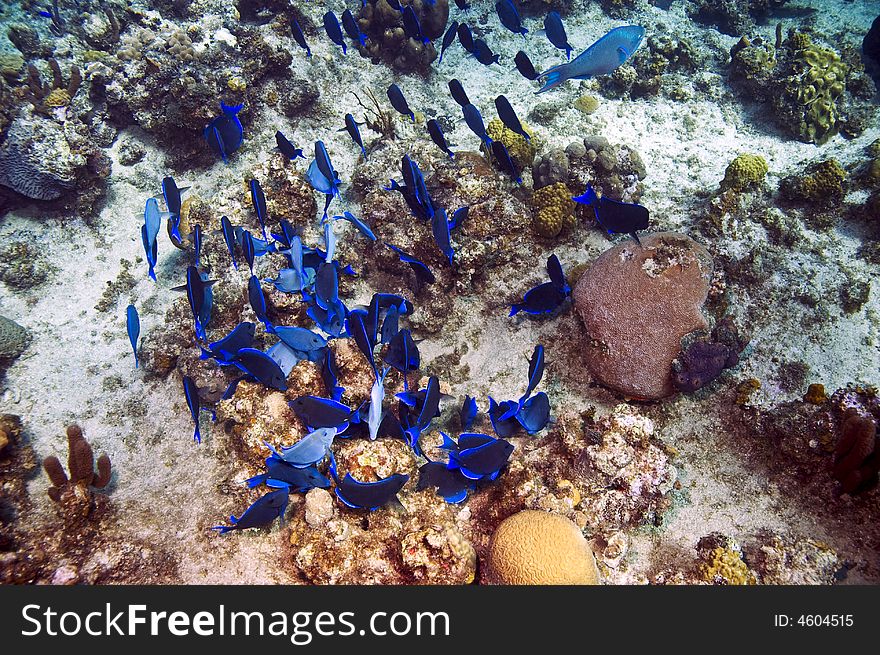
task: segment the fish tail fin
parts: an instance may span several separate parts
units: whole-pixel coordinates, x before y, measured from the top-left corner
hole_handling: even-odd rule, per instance
[[[198,425],[197,424],[194,431],[194,435],[193,437],[195,442],[199,444],[201,443],[201,439],[200,430]]]
[[[268,474],[261,474],[250,478],[245,481],[248,487],[249,488],[253,488],[266,481],[267,481]]]
[[[310,48],[307,47],[306,49],[306,53],[307,57],[312,57],[312,54]]]
[[[211,530],[218,531],[222,535],[234,530],[234,526],[214,526],[209,529]]]
[[[344,42],[342,45],[343,54],[346,55],[347,53],[347,48]]]
[[[637,232],[635,230],[631,232],[630,233],[630,234],[639,246],[642,247],[642,245],[638,236]]]
[[[538,78],[539,80],[544,79],[543,86],[535,93],[537,94],[542,93],[558,86],[564,81],[562,78],[562,70],[564,65],[559,65],[551,68],[546,71],[539,74]]]
[[[522,308],[519,304],[514,304],[511,308],[511,309],[509,313],[509,317],[515,316]]]
[[[443,441],[440,447],[441,449],[448,450],[456,449],[457,445],[449,436],[441,431],[441,434]]]
[[[243,108],[243,104],[244,103],[232,106],[227,105],[221,101],[221,109],[224,114],[230,117],[235,117],[239,111]]]

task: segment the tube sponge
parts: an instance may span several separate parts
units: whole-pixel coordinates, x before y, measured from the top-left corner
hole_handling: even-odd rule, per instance
[[[524,510],[506,519],[495,530],[490,543],[488,557],[488,580],[494,584],[525,585],[576,584],[581,585],[599,585],[597,568],[592,550],[576,524],[562,516],[542,511]]]

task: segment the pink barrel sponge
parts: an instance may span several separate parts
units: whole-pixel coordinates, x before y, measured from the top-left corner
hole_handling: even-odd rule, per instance
[[[672,381],[672,362],[681,353],[681,339],[689,333],[709,327],[701,309],[708,295],[713,272],[712,259],[707,250],[684,234],[665,232],[642,237],[642,247],[634,241],[627,241],[604,252],[578,281],[573,293],[574,304],[586,328],[585,348],[587,365],[593,377],[604,386],[632,398],[652,400],[670,396],[675,390]]]

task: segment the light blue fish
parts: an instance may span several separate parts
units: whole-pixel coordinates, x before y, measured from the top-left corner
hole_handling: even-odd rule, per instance
[[[163,217],[170,217],[170,213],[160,211],[157,199],[154,197],[147,198],[144,214],[144,223],[146,227],[147,245],[152,249],[156,241],[158,233],[160,229]]]
[[[325,257],[325,262],[328,263],[332,262],[334,258],[337,240],[332,225],[334,221],[330,220],[323,220],[325,248],[326,252]]]
[[[330,452],[330,448],[338,430],[334,427],[324,427],[311,432],[291,447],[282,447],[280,452],[264,441],[265,445],[271,450],[274,456],[298,468],[304,468],[321,462]]]
[[[304,281],[300,274],[293,268],[280,269],[276,278],[267,278],[262,281],[274,284],[276,289],[285,293],[291,293],[297,291],[301,291],[304,285]]]
[[[614,28],[598,40],[572,61],[552,67],[538,76],[538,80],[544,80],[544,85],[535,93],[540,93],[556,87],[569,79],[586,79],[600,75],[610,74],[629,59],[640,45],[645,35],[645,29],[637,25],[629,25]]]
[[[290,373],[299,361],[306,359],[306,354],[292,349],[282,341],[280,341],[268,349],[266,354],[274,360],[282,371],[285,376],[289,376]]]
[[[374,441],[377,437],[383,414],[382,408],[385,394],[384,385],[384,379],[390,369],[386,367],[381,376],[376,379],[372,388],[367,422],[369,431],[369,438]]]
[[[275,326],[273,331],[286,345],[294,350],[301,352],[309,352],[323,348],[327,346],[327,340],[323,337],[312,331],[305,328],[294,326]]]

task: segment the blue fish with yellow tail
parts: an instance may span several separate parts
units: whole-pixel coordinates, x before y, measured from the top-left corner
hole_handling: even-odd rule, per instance
[[[553,67],[539,74],[539,80],[543,80],[543,86],[535,93],[541,93],[556,87],[569,79],[587,79],[596,76],[610,74],[629,59],[640,45],[645,35],[645,28],[635,25],[616,27],[603,36],[572,61]]]

